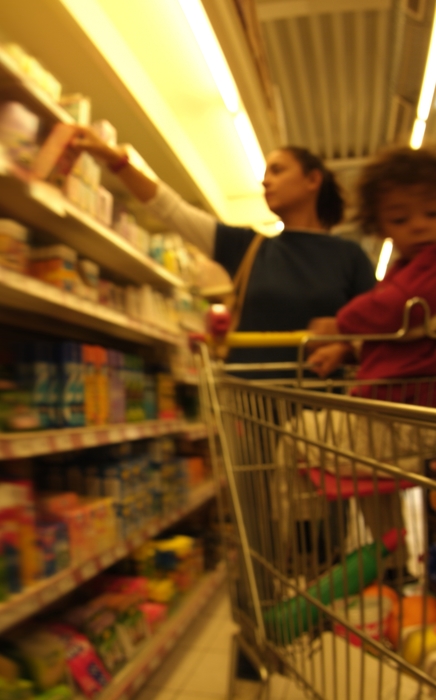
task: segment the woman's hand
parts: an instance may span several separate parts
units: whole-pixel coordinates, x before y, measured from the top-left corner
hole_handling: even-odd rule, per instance
[[[336,342],[325,345],[314,350],[307,360],[310,367],[319,377],[324,378],[328,376],[343,363],[345,359],[350,353],[352,349],[349,343],[343,342]]]
[[[78,154],[85,151],[97,159],[102,161],[109,166],[114,165],[119,162],[121,158],[126,154],[124,150],[121,146],[114,147],[110,146],[100,139],[90,127],[77,126],[75,134],[70,144],[70,148]]]
[[[77,126],[75,134],[70,144],[70,149],[78,155],[83,152],[87,152],[96,159],[102,162],[119,177],[129,191],[141,202],[147,202],[155,196],[157,191],[157,183],[149,177],[142,168],[138,168],[129,158],[129,145],[119,146],[114,147],[110,146],[103,141],[93,132],[92,128]]]

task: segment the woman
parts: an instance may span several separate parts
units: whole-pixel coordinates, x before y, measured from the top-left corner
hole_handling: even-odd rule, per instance
[[[351,299],[371,288],[375,282],[372,265],[360,247],[353,242],[329,235],[330,228],[341,221],[344,205],[339,187],[330,171],[325,168],[321,160],[302,147],[286,147],[273,151],[268,157],[263,185],[268,206],[284,223],[284,231],[277,237],[265,238],[257,253],[250,275],[239,327],[240,331],[286,331],[306,328],[311,318],[333,315]],[[151,180],[130,163],[126,149],[121,146],[113,149],[99,140],[89,128],[78,127],[72,146],[79,151],[85,150],[106,164],[141,202],[171,230],[176,230],[187,240],[224,267],[233,278],[255,234],[251,228],[229,226],[218,222],[213,216],[186,203],[164,183]],[[296,350],[287,348],[234,349],[229,358],[231,362],[279,362],[295,360]],[[345,352],[346,346],[337,344],[338,357]]]

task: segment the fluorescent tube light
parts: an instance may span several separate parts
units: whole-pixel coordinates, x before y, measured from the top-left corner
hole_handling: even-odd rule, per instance
[[[377,280],[380,281],[384,279],[389,262],[392,254],[393,246],[393,242],[391,238],[386,238],[383,243],[380,253],[378,262],[375,274]]]
[[[417,117],[421,120],[426,121],[428,118],[433,100],[436,84],[436,12],[435,12],[429,49],[426,64],[417,111]]]
[[[251,123],[244,112],[239,112],[233,119],[238,135],[243,146],[253,171],[256,178],[259,182],[263,181],[266,166],[264,157]]]
[[[422,120],[417,118],[415,120],[410,140],[410,144],[411,148],[415,149],[415,150],[420,148],[422,144],[426,127],[426,122]]]
[[[239,108],[239,95],[232,75],[229,69],[228,65],[203,6],[199,0],[179,0],[179,3],[184,13],[199,46],[226,107],[230,113],[235,114]]]

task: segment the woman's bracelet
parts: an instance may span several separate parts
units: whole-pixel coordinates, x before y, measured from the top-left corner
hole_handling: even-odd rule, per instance
[[[123,169],[129,164],[129,157],[127,153],[124,153],[113,163],[107,166],[110,171],[114,173],[118,173]]]

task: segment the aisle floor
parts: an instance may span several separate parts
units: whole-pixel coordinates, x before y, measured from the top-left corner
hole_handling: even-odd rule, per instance
[[[227,690],[231,637],[237,628],[231,619],[231,615],[227,589],[224,585],[200,614],[192,626],[179,642],[171,654],[150,679],[144,689],[138,693],[135,700],[227,700]],[[270,700],[305,700],[305,696],[294,685],[289,695],[289,681],[276,677],[273,682]],[[247,681],[238,682],[238,694],[236,700],[256,700],[258,693],[258,684]]]
[[[227,590],[224,586],[214,597],[203,611],[166,660],[149,680],[146,686],[136,696],[135,700],[227,700],[227,690],[231,637],[236,627],[231,619]],[[359,697],[363,700],[412,700],[417,696],[418,685],[403,675],[400,690],[397,686],[397,674],[391,669],[385,667],[383,689],[379,685],[379,665],[376,659],[365,654],[367,660],[362,670],[365,678],[363,696],[359,670],[361,666],[361,651],[356,648],[351,655],[354,659],[347,655],[344,643],[337,639],[335,650],[342,658],[340,663],[344,669],[348,661],[354,669],[354,688],[346,690],[345,685],[346,672],[339,680],[336,692],[330,687],[326,697],[337,700]],[[273,676],[270,688],[270,700],[307,700],[307,696],[292,680],[278,676]],[[246,681],[238,683],[238,693],[234,700],[258,700],[258,684]],[[330,645],[326,637],[326,654]]]

